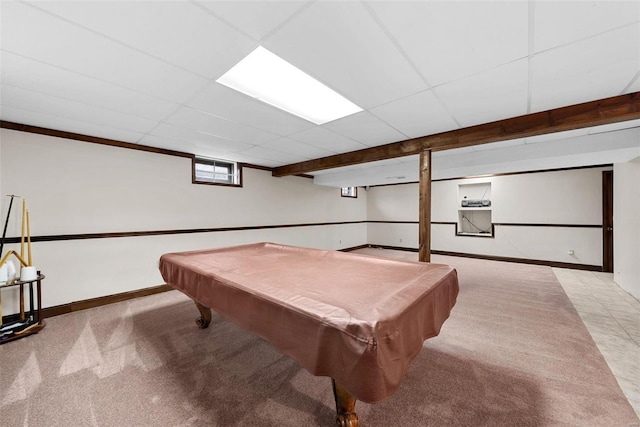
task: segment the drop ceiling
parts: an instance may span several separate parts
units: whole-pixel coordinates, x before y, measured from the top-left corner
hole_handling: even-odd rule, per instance
[[[640,91],[640,1],[491,1],[485,2],[389,1],[1,1],[0,116],[2,120],[272,167],[290,164],[589,101]],[[513,169],[528,170],[624,161],[640,156],[640,139],[637,120],[612,126],[523,140],[514,140],[434,154],[434,176],[465,176]],[[214,81],[259,45],[268,49],[362,107],[365,111],[319,126],[222,86]],[[410,157],[312,173],[317,183],[336,186],[355,185],[411,181],[417,174],[416,158]]]

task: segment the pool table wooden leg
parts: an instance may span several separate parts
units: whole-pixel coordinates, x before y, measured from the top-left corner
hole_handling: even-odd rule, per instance
[[[340,385],[332,378],[333,391],[336,404],[336,425],[339,427],[358,427],[359,423],[357,415],[355,411],[356,398],[352,396],[349,392]]]
[[[210,308],[206,307],[195,301],[194,302],[195,304],[201,315],[201,316],[196,319],[196,323],[200,329],[206,329],[209,325],[212,319],[212,313]]]

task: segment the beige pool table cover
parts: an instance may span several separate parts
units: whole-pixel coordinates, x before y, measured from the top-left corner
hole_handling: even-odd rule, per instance
[[[455,303],[459,291],[456,270],[447,265],[393,260],[333,251],[327,251],[268,243],[257,243],[224,248],[164,254],[159,261],[160,272],[167,283],[203,305],[267,340],[314,375],[332,377],[358,399],[370,403],[376,403],[392,395],[399,386],[411,362],[422,348],[424,340],[437,335]]]

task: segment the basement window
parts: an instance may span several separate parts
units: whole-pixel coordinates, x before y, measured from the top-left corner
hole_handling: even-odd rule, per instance
[[[341,190],[341,197],[357,198],[357,187],[342,187]]]
[[[241,186],[240,169],[237,163],[218,159],[200,158],[194,158],[193,163],[193,183],[235,186]]]

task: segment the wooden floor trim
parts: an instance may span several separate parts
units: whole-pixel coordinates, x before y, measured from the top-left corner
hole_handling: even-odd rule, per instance
[[[164,284],[162,285],[131,291],[116,294],[93,298],[45,308],[42,309],[42,315],[43,319],[74,312],[103,306],[132,299],[156,294],[168,291],[173,289],[168,285]],[[0,320],[0,324],[19,320],[19,313],[3,316]]]
[[[488,260],[538,265],[543,265],[551,267],[573,269],[591,271],[602,271],[602,266],[584,264],[557,262],[558,261],[541,260],[520,258],[466,253],[436,250],[431,250],[432,254],[441,255],[463,257]],[[370,245],[367,247],[374,248],[378,248],[414,252],[418,252],[418,248],[412,248],[382,245]]]
[[[554,261],[529,259],[508,257],[488,255],[463,253],[446,251],[433,250],[432,254],[462,257],[496,261],[519,263],[527,264],[540,265],[558,268],[562,268],[591,271],[602,271],[602,267],[594,265],[571,263],[567,263]]]
[[[46,318],[55,316],[102,306],[141,297],[152,295],[168,291],[173,289],[168,285],[164,284],[162,285],[131,291],[110,295],[88,299],[46,308],[42,309],[43,318]]]

